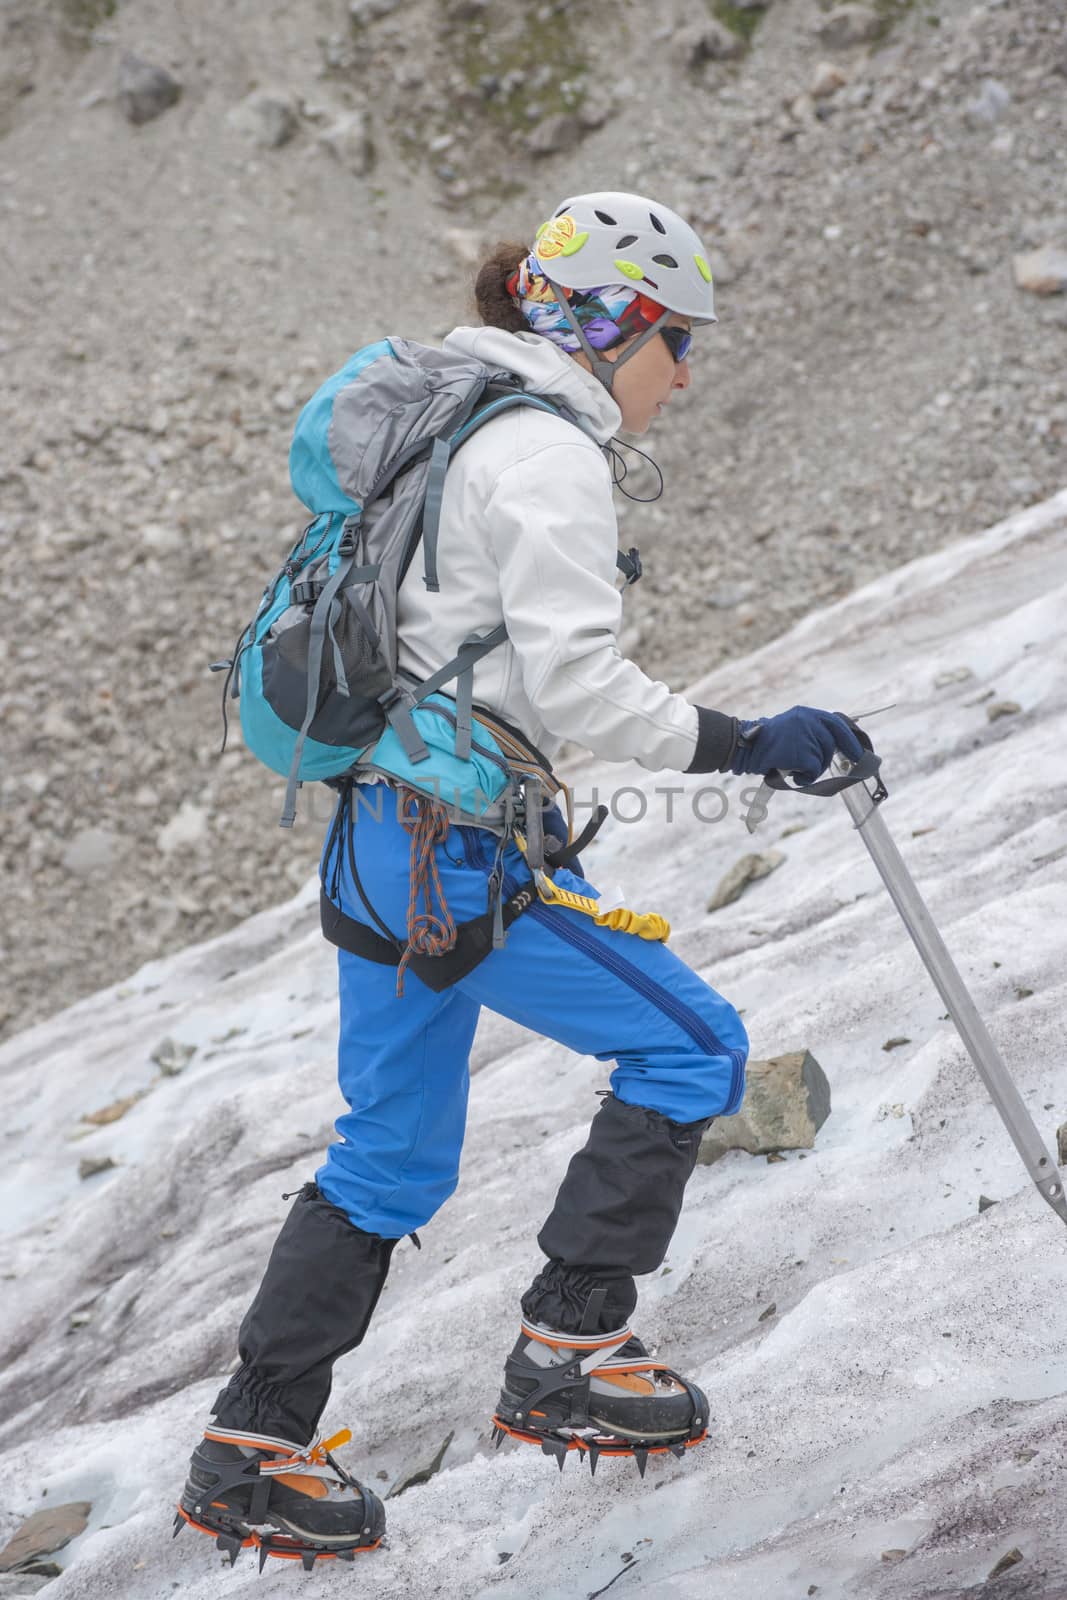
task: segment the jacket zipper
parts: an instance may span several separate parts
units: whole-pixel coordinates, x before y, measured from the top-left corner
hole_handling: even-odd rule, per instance
[[[731,1085],[728,1103],[718,1115],[731,1115],[738,1111],[743,1090],[744,1057],[740,1051],[727,1048],[697,1014],[661,986],[582,929],[538,901],[529,906],[528,914],[575,947],[582,950],[649,1000],[674,1021],[702,1048],[714,1054],[730,1057],[731,1065]]]

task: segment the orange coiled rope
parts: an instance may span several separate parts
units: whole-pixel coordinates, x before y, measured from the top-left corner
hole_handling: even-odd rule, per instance
[[[398,968],[396,995],[402,998],[406,965],[413,954],[440,955],[454,948],[457,935],[456,927],[445,900],[434,852],[436,844],[447,838],[451,826],[447,810],[440,802],[411,790],[402,790],[401,823],[411,836],[407,930],[408,941]],[[439,916],[433,909],[434,895],[440,908]],[[417,904],[421,893],[425,907],[420,911]]]

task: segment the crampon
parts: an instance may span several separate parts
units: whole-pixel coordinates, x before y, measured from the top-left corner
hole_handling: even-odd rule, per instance
[[[506,1436],[537,1447],[555,1459],[561,1472],[571,1451],[595,1471],[600,1457],[632,1457],[643,1478],[648,1456],[670,1453],[678,1457],[707,1437],[708,1402],[701,1389],[662,1363],[651,1359],[642,1343],[626,1328],[610,1334],[562,1334],[523,1320],[521,1333],[505,1367],[505,1383],[493,1421],[493,1442],[498,1448]]]
[[[385,1514],[380,1499],[341,1468],[329,1452],[352,1438],[347,1428],[321,1444],[316,1440],[306,1447],[261,1435],[209,1427],[193,1455],[174,1523],[175,1536],[187,1525],[212,1537],[233,1566],[243,1549],[258,1549],[260,1571],[270,1557],[301,1562],[306,1570],[312,1570],[317,1560],[352,1560],[357,1553],[378,1549],[385,1531]]]

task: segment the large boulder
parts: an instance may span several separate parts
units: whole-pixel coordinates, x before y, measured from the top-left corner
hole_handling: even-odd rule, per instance
[[[742,1150],[754,1155],[775,1153],[784,1149],[812,1149],[817,1133],[831,1112],[830,1085],[822,1069],[810,1051],[802,1050],[763,1060],[753,1060],[748,1063],[746,1092],[741,1109],[736,1115],[716,1118],[702,1137],[698,1161],[711,1165],[730,1150]]]

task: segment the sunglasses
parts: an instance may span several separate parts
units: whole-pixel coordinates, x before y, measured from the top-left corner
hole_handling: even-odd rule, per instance
[[[661,336],[667,345],[676,364],[681,363],[687,356],[691,350],[693,336],[690,330],[674,326],[669,326],[660,330]]]

